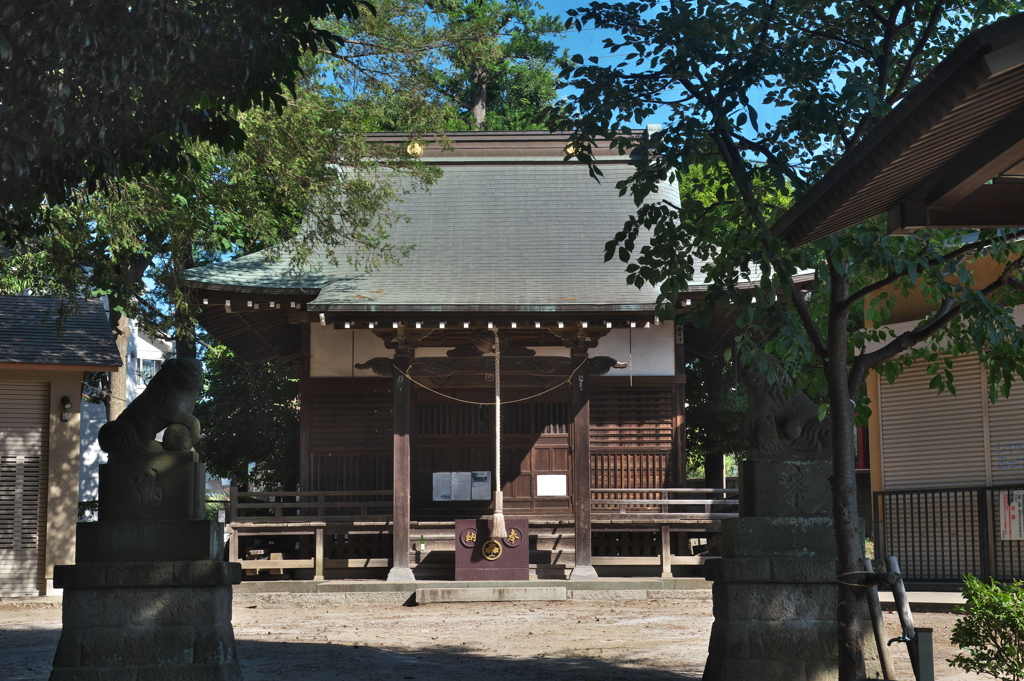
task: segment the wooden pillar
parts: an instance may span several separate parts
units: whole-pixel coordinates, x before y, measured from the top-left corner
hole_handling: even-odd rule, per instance
[[[320,581],[324,580],[324,546],[325,532],[324,527],[318,527],[314,529],[315,548],[314,559],[314,581]]]
[[[726,390],[725,375],[726,365],[723,355],[713,355],[702,360],[707,363],[708,369],[705,373],[706,377],[706,388],[710,402],[717,409],[724,409]],[[707,453],[705,459],[705,477],[704,486],[710,488],[726,488],[726,477],[724,453],[720,450],[712,453]]]
[[[411,384],[403,373],[408,371],[410,360],[409,353],[397,352],[393,361],[393,412],[394,416],[393,455],[393,516],[392,533],[393,539],[392,564],[387,581],[415,581],[410,566],[410,465],[411,447],[410,443],[411,421]]]
[[[597,574],[592,563],[591,483],[589,373],[586,350],[574,349],[572,355],[575,360],[583,363],[572,379],[570,405],[574,416],[572,424],[574,515],[575,522],[575,565],[569,579],[597,579]]]
[[[674,372],[677,382],[673,384],[672,451],[671,474],[667,482],[669,487],[685,487],[688,479],[686,467],[687,458],[686,451],[685,420],[685,362],[684,327],[678,324],[675,328],[674,357]]]
[[[311,450],[313,418],[310,380],[311,345],[310,340],[311,331],[309,322],[305,321],[300,326],[301,359],[300,365],[299,399],[302,406],[299,413],[300,426],[299,433],[299,487],[303,492],[313,490]]]
[[[673,556],[671,544],[671,533],[670,526],[663,524],[660,528],[660,547],[661,569],[661,579],[668,579],[672,578],[672,560]]]

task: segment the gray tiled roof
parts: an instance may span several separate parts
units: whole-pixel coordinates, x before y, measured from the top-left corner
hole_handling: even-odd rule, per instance
[[[314,311],[385,312],[396,309],[437,310],[477,309],[526,311],[565,310],[623,310],[652,309],[657,293],[651,286],[640,290],[625,283],[624,264],[616,260],[605,263],[604,246],[636,209],[629,196],[620,197],[614,184],[633,170],[626,164],[602,164],[603,181],[595,182],[580,163],[525,164],[459,164],[444,166],[444,176],[428,191],[406,195],[397,211],[409,219],[392,226],[393,242],[416,245],[413,253],[398,266],[389,265],[374,273],[357,272],[343,262],[339,267],[326,266],[319,274],[300,281],[288,276],[288,262],[267,263],[259,254],[188,271],[188,278],[198,289],[295,291],[319,289],[319,296],[307,306]],[[664,186],[660,197],[678,200],[674,187]]]
[[[30,296],[0,296],[0,363],[111,367],[122,366],[106,313],[99,299],[79,301],[79,311],[59,321],[61,301],[53,298]],[[58,334],[58,323],[62,332]]]

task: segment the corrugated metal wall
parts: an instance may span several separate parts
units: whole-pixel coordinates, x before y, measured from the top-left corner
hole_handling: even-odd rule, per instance
[[[0,382],[0,596],[36,596],[42,592],[45,566],[45,538],[49,429],[49,383]]]
[[[955,396],[945,393],[938,395],[928,385],[931,378],[923,363],[909,367],[894,385],[881,380],[880,393],[881,453],[883,489],[887,490],[944,487],[959,487],[990,484],[988,460],[987,415],[989,408],[982,369],[975,357],[958,358],[954,364],[957,392]],[[1024,388],[1014,397],[1017,404],[1024,404]]]

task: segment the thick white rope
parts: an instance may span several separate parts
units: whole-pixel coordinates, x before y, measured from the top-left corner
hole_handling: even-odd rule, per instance
[[[498,330],[494,328],[494,356],[495,426],[495,510],[492,521],[491,530],[491,539],[505,539],[507,535],[503,513],[503,496],[501,488],[501,396],[500,369],[500,343]]]

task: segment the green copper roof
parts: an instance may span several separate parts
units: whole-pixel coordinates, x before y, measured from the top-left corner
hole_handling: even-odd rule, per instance
[[[640,290],[626,284],[623,262],[604,262],[604,245],[636,210],[630,196],[620,197],[614,184],[632,171],[627,164],[602,164],[603,180],[598,184],[580,163],[529,164],[467,164],[444,165],[444,176],[428,191],[406,195],[397,211],[408,218],[391,228],[393,241],[416,246],[401,266],[387,265],[373,273],[358,272],[343,262],[300,280],[288,275],[288,262],[269,263],[259,254],[187,271],[187,278],[195,287],[215,290],[293,293],[315,291],[320,295],[307,306],[312,311],[389,312],[400,310],[443,311],[472,309],[513,311],[622,310],[652,309],[657,293],[651,286]],[[659,197],[677,201],[676,188],[665,185]]]

